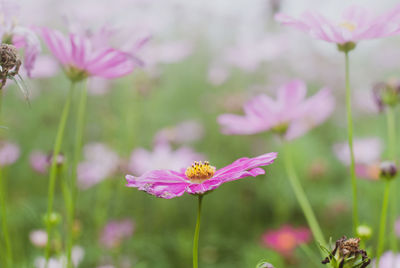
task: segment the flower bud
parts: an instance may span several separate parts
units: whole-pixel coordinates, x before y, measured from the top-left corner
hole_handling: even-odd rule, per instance
[[[43,216],[43,220],[46,225],[49,224],[50,226],[54,226],[58,225],[61,221],[61,215],[59,213],[53,212],[50,215],[46,214]]]
[[[376,104],[378,107],[379,111],[383,111],[384,107],[387,106],[394,106],[399,102],[400,98],[400,87],[398,82],[396,81],[391,81],[387,82],[381,82],[376,84],[373,88],[373,92],[374,100]]]
[[[385,161],[380,164],[380,178],[388,180],[394,179],[396,177],[397,173],[397,168],[394,162],[389,161]]]
[[[372,234],[373,233],[372,228],[367,225],[359,225],[356,230],[357,231],[357,235],[363,240],[367,240],[371,238]]]

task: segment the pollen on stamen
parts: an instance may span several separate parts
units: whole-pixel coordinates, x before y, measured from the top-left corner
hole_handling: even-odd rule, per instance
[[[205,180],[210,179],[214,175],[216,168],[210,165],[208,161],[202,162],[195,161],[191,166],[187,168],[185,174],[192,182],[199,183],[203,182]]]
[[[351,32],[352,32],[358,27],[355,24],[347,21],[341,23],[338,25],[350,31]]]

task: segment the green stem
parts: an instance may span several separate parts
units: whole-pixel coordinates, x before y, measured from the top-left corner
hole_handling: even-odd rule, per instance
[[[2,228],[5,245],[6,261],[6,267],[12,267],[13,265],[12,249],[9,231],[8,228],[7,213],[6,188],[6,182],[2,172],[2,168],[0,165],[0,204],[1,210]],[[3,90],[0,90],[0,123],[2,123],[2,106]]]
[[[397,164],[396,135],[395,114],[394,107],[389,106],[386,110],[388,138],[389,144],[388,143],[390,160]],[[397,216],[397,194],[396,190],[398,185],[396,178],[391,183],[392,187],[392,191],[394,191],[391,195],[391,200],[390,225],[391,231],[390,238],[391,248],[394,253],[398,252],[397,243],[397,238],[395,232],[395,223]]]
[[[379,231],[378,238],[377,254],[376,259],[377,257],[377,262],[376,262],[379,266],[379,260],[382,253],[384,249],[385,242],[385,238],[386,222],[389,199],[391,181],[386,181],[385,185],[382,208],[381,214]]]
[[[357,190],[357,185],[355,169],[355,160],[353,146],[353,128],[352,111],[351,94],[349,70],[349,57],[348,52],[345,52],[345,58],[346,90],[346,101],[347,117],[348,139],[348,143],[350,151],[350,161],[351,159],[350,167],[351,179],[353,198],[353,225],[354,233],[357,234],[357,228],[359,224],[358,215]]]
[[[54,198],[55,184],[58,171],[57,162],[58,156],[60,152],[64,136],[65,128],[70,110],[71,102],[75,85],[75,83],[71,81],[71,86],[68,97],[64,105],[57,131],[55,143],[53,150],[53,154],[50,170],[49,182],[48,197],[48,208],[46,218],[46,229],[48,238],[48,242],[46,246],[45,254],[46,258],[46,267],[47,267],[50,254],[51,229],[52,225],[50,221],[50,216],[53,210],[53,204]]]
[[[73,267],[71,256],[71,254],[73,243],[73,234],[72,236],[73,229],[73,225],[75,213],[75,207],[77,195],[77,189],[76,185],[77,177],[77,169],[81,156],[82,150],[83,138],[85,123],[86,112],[87,96],[87,81],[84,81],[84,86],[81,92],[76,120],[76,129],[74,151],[74,155],[72,164],[71,179],[71,183],[70,192],[72,196],[71,209],[70,213],[68,214],[69,218],[68,222],[70,223],[69,228],[69,232],[67,246],[67,268]]]
[[[201,213],[202,203],[203,195],[198,195],[198,208],[197,219],[194,237],[193,244],[193,268],[198,268],[198,249],[199,233],[200,229]]]
[[[285,144],[285,164],[289,180],[290,183],[299,204],[307,221],[313,235],[316,241],[322,245],[322,246],[327,247],[327,244],[324,237],[318,222],[312,208],[302,187],[295,171],[292,161],[291,150],[290,152],[289,144]],[[322,251],[320,255],[323,255]]]

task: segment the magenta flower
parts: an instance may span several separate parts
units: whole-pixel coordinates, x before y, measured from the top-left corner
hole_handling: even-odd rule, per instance
[[[307,89],[305,83],[299,80],[293,80],[279,88],[276,101],[264,94],[258,96],[246,103],[244,107],[245,116],[241,116],[232,114],[225,114],[218,117],[218,121],[222,128],[222,133],[230,135],[249,135],[270,130],[283,135],[286,139],[290,140],[299,137],[315,126],[321,124],[332,113],[334,106],[334,100],[330,90],[326,88],[322,89],[316,94],[308,99],[305,99]]]
[[[278,252],[284,256],[290,256],[298,245],[311,241],[311,233],[309,229],[305,228],[294,228],[289,225],[285,225],[280,228],[276,230],[268,231],[262,235],[262,239],[263,245],[272,249]]]
[[[123,239],[128,239],[132,236],[134,229],[134,225],[131,219],[124,219],[126,220],[116,221],[110,221],[104,228],[101,235],[100,242],[102,245],[109,249],[117,247],[120,245]]]
[[[98,44],[95,39],[88,38],[87,36],[75,34],[69,34],[68,37],[56,30],[52,30],[45,28],[41,28],[40,31],[44,41],[52,53],[62,65],[67,76],[74,81],[78,81],[90,76],[96,76],[108,79],[120,77],[129,74],[133,69],[135,65],[133,58],[126,53],[104,45],[102,41]]]
[[[229,165],[223,168],[217,170],[207,162],[196,162],[186,169],[182,168],[178,171],[172,170],[155,170],[147,172],[138,178],[127,174],[126,178],[128,187],[134,187],[161,198],[169,199],[183,195],[186,192],[190,194],[198,194],[200,195],[217,188],[224,183],[240,179],[251,176],[254,177],[260,175],[265,174],[265,171],[258,167],[272,164],[278,153],[269,153],[253,158],[241,158]]]
[[[395,35],[400,32],[400,25],[398,21],[398,18],[400,14],[400,6],[398,6],[392,10],[379,16],[374,15],[373,12],[362,7],[352,6],[345,9],[340,19],[336,21],[331,20],[320,14],[315,12],[305,12],[298,18],[296,18],[280,13],[274,16],[276,20],[284,24],[309,34],[315,38],[329,42],[339,44],[345,44],[350,42],[355,43],[362,40],[380,38]]]

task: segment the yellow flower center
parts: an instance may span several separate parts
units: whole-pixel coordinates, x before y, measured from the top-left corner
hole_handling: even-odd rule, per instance
[[[351,32],[352,32],[358,27],[355,24],[347,21],[345,21],[341,23],[340,22],[339,26],[348,30]]]
[[[192,182],[199,183],[203,182],[205,180],[210,179],[214,175],[216,168],[210,165],[208,161],[203,162],[205,163],[195,161],[191,166],[187,168],[185,174]]]

